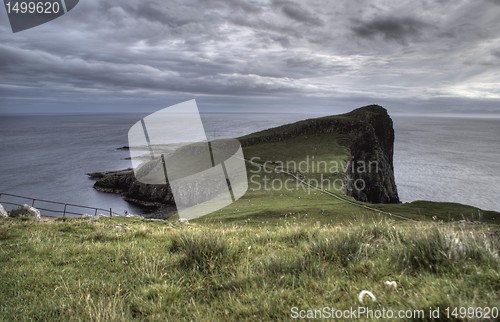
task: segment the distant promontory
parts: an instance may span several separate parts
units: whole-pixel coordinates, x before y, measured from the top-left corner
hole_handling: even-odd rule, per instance
[[[394,134],[393,123],[386,109],[378,105],[369,105],[345,114],[305,120],[254,133],[239,138],[246,158],[249,159],[248,150],[258,150],[258,145],[267,144],[287,145],[288,149],[294,147],[289,145],[297,138],[302,138],[324,136],[326,140],[335,140],[337,144],[346,148],[347,153],[345,162],[346,166],[344,175],[344,194],[359,201],[373,203],[400,203],[394,176],[393,156],[394,146]],[[150,185],[142,183],[136,180],[132,169],[118,171],[90,173],[89,177],[95,181],[94,188],[102,192],[121,194],[128,201],[145,208],[154,210],[164,207],[175,207],[175,202],[169,185]],[[360,164],[376,165],[374,169],[359,169]],[[356,182],[364,182],[361,187]],[[129,147],[121,147],[123,151]]]

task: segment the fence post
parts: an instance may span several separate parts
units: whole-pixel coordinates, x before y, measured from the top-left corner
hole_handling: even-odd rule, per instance
[[[36,200],[37,199],[33,199],[31,207],[32,206],[33,208]]]
[[[98,209],[96,207],[95,212],[95,216],[94,214],[95,218],[97,215]]]
[[[64,217],[65,217],[67,206],[67,204],[64,204],[63,218]]]
[[[112,208],[110,208],[109,213],[110,213],[110,217],[112,217]]]

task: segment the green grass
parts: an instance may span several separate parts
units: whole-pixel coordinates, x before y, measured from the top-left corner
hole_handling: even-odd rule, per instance
[[[74,219],[38,222],[15,219],[0,220],[0,321],[182,321],[289,320],[292,305],[305,309],[332,306],[343,309],[358,308],[357,295],[363,289],[372,290],[379,302],[367,305],[373,308],[397,309],[469,306],[495,306],[500,302],[499,240],[489,236],[490,226],[479,225],[471,229],[459,225],[435,222],[412,224],[406,222],[385,220],[362,223],[327,224],[305,219],[299,222],[290,217],[271,224],[230,223],[179,225],[171,223],[122,218],[104,219]],[[391,292],[384,287],[385,280],[396,280],[398,289]]]
[[[462,204],[445,202],[415,201],[414,202],[401,204],[386,204],[376,205],[373,207],[383,210],[396,213],[402,213],[410,217],[419,218],[417,219],[422,220],[460,221],[461,220],[476,221],[493,224],[500,224],[500,216],[498,212],[481,210],[479,208]]]

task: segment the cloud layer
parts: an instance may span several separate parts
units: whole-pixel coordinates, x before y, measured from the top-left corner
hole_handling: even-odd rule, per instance
[[[101,104],[117,108],[138,106],[144,102],[169,103],[195,97],[213,105],[252,106],[266,104],[308,106],[312,107],[340,103],[348,105],[377,102],[391,102],[401,108],[418,109],[418,104],[405,102],[420,102],[427,107],[463,111],[469,103],[473,111],[495,112],[500,94],[500,5],[494,0],[460,1],[353,1],[217,0],[208,2],[199,0],[175,0],[166,2],[158,0],[112,2],[96,0],[86,0],[63,17],[36,28],[13,34],[8,25],[5,11],[0,10],[0,111],[28,110],[45,111],[52,109],[98,109]]]

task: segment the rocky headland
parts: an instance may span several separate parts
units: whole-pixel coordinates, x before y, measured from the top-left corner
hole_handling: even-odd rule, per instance
[[[350,196],[359,201],[374,203],[400,203],[394,177],[393,157],[394,143],[394,132],[392,120],[384,107],[376,105],[370,105],[355,110],[346,114],[306,120],[255,133],[238,138],[244,148],[264,143],[279,142],[284,142],[295,137],[311,135],[331,134],[338,136],[340,144],[348,148],[349,152],[347,166],[344,177],[346,195]],[[101,192],[121,194],[128,201],[148,210],[155,210],[167,207],[175,207],[173,196],[169,185],[151,185],[142,183],[136,180],[132,169],[118,171],[89,173],[89,178],[95,181],[94,188]],[[359,164],[374,166],[370,168],[365,167],[363,171],[360,170]],[[361,187],[356,182],[364,182]],[[128,147],[120,147],[125,151]]]

